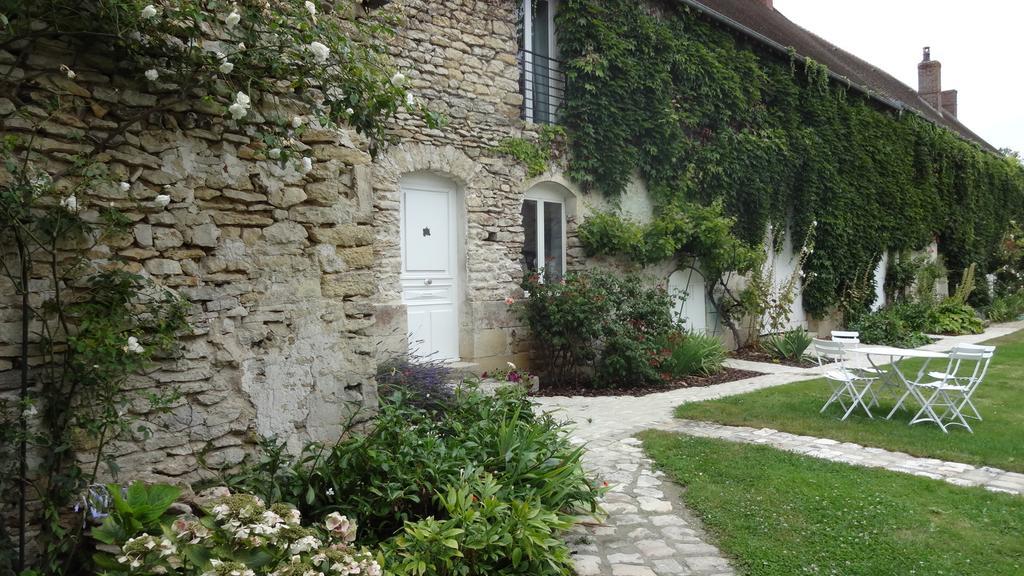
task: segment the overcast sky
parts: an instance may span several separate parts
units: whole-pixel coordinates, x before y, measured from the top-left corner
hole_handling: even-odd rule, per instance
[[[917,89],[917,65],[921,60],[923,46],[931,46],[932,59],[942,62],[942,88],[958,90],[958,117],[964,124],[998,148],[1009,147],[1024,154],[1024,45],[1021,32],[1024,21],[1024,0],[974,0],[967,2],[924,0],[774,0],[774,7],[794,22],[893,75],[913,88]]]

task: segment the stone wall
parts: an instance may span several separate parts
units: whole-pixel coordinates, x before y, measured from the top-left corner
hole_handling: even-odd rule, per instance
[[[119,266],[152,279],[188,298],[193,331],[181,339],[179,352],[131,381],[132,388],[166,391],[173,386],[184,394],[168,414],[140,415],[151,422],[154,436],[114,444],[122,468],[138,478],[190,481],[202,476],[198,454],[211,466],[236,463],[260,435],[277,435],[294,448],[311,439],[333,440],[351,413],[372,411],[376,405],[374,319],[377,284],[374,279],[373,187],[366,144],[349,131],[312,128],[301,134],[297,148],[313,159],[313,169],[305,174],[296,164],[266,160],[255,127],[208,114],[202,103],[176,106],[132,124],[100,158],[112,180],[78,201],[84,219],[96,220],[99,206],[117,206],[132,220],[132,233],[105,240],[90,253],[97,266]],[[36,75],[38,85],[56,87],[69,104],[64,113],[46,122],[0,97],[4,133],[26,135],[42,123],[35,162],[54,171],[66,166],[71,154],[86,152],[82,133],[102,134],[168,96],[143,92],[138,84],[110,74],[113,64],[51,45],[49,52],[29,55],[24,68],[14,68],[13,76]],[[16,395],[19,306],[4,278],[0,294],[0,395]],[[254,96],[254,112],[246,121],[292,117],[299,109],[279,98]],[[72,65],[78,77],[71,81],[58,69],[62,63]],[[153,201],[159,193],[172,198],[166,208]],[[5,71],[16,55],[0,52]],[[50,90],[25,93],[30,98],[48,98]],[[118,181],[130,182],[129,191],[121,191]],[[10,246],[4,246],[4,257],[10,259]]]
[[[525,170],[516,160],[498,155],[491,150],[506,138],[532,136],[532,128],[520,120],[519,69],[517,63],[516,11],[513,3],[478,0],[454,0],[441,8],[426,0],[401,0],[404,18],[391,50],[397,66],[409,76],[410,92],[449,119],[443,130],[429,129],[413,118],[403,116],[393,132],[401,141],[381,154],[374,165],[374,222],[377,234],[377,265],[375,272],[381,296],[377,334],[388,341],[387,350],[397,352],[405,350],[406,316],[399,281],[401,266],[399,209],[401,177],[407,174],[426,171],[449,179],[458,187],[461,204],[459,215],[463,241],[458,250],[464,260],[460,326],[460,356],[484,369],[502,365],[508,360],[527,361],[523,331],[503,300],[517,294],[523,238],[521,215]]]

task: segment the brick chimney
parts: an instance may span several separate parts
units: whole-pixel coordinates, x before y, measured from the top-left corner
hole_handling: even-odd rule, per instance
[[[924,47],[922,61],[918,64],[919,82],[918,93],[930,106],[941,113],[948,114],[956,118],[957,112],[957,90],[942,90],[941,73],[941,62],[931,59],[930,47]]]

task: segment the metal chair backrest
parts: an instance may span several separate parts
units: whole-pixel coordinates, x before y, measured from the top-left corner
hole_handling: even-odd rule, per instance
[[[839,331],[835,330],[830,332],[832,341],[842,342],[846,342],[854,344],[860,344],[859,336],[859,332],[853,331]]]
[[[856,345],[849,342],[818,339],[813,339],[812,343],[816,359],[820,366],[837,362],[843,365],[847,358],[847,352],[851,347]]]
[[[984,379],[995,350],[995,346],[991,346],[971,344],[958,344],[951,349],[949,354],[950,360],[944,381],[954,380],[959,384],[973,389]]]

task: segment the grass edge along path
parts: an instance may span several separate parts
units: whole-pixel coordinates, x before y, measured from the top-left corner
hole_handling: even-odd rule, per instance
[[[840,421],[841,410],[836,403],[823,414],[818,413],[831,391],[823,379],[797,382],[754,392],[701,402],[683,404],[674,410],[677,418],[715,422],[720,424],[774,429],[795,434],[827,438],[926,457],[980,466],[992,466],[1015,472],[1024,472],[1024,383],[1020,376],[1024,371],[1024,330],[987,342],[998,346],[988,374],[973,398],[984,419],[981,423],[971,419],[974,434],[954,425],[946,435],[931,423],[908,424],[912,412],[900,411],[890,420],[883,419],[894,404],[894,397],[881,397],[881,406],[872,410],[876,418],[870,419],[859,409],[845,421]],[[929,370],[945,369],[945,361],[933,361]]]
[[[684,486],[683,500],[700,518],[721,549],[732,558],[740,573],[755,576],[829,575],[886,576],[893,574],[997,576],[1024,573],[1024,498],[953,486],[936,480],[830,462],[765,447],[650,430],[639,435],[649,456],[674,480]]]

